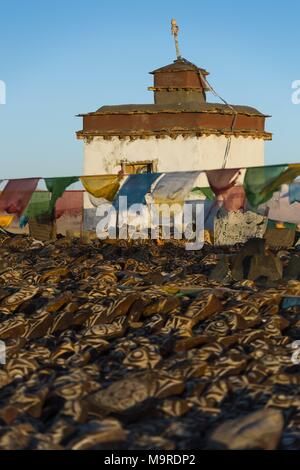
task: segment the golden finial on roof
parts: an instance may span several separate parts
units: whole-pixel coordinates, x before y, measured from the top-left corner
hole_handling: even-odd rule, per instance
[[[176,53],[177,59],[181,59],[181,54],[180,54],[178,38],[179,31],[179,27],[175,19],[172,19],[171,22],[171,32],[174,37],[175,43]]]

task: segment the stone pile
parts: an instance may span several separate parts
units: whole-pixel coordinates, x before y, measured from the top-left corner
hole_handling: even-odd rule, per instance
[[[297,449],[300,445],[300,357],[296,342],[300,337],[300,257],[296,249],[281,251],[270,250],[262,241],[251,241],[242,247],[230,248],[206,246],[199,252],[186,252],[181,242],[170,242],[160,246],[153,242],[85,242],[62,238],[54,242],[41,242],[18,236],[11,238],[4,235],[0,239],[0,338],[6,345],[6,364],[0,365],[0,449],[215,449]]]
[[[266,243],[266,239],[251,239],[241,246],[237,253],[221,256],[219,261],[210,274],[209,279],[224,282],[250,280],[260,284],[276,286],[276,281],[285,280],[296,280],[300,279],[300,257],[291,255],[289,251],[271,249]]]

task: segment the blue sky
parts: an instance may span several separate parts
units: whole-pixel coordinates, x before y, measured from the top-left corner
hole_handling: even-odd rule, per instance
[[[239,0],[216,1],[198,0],[152,0],[148,2],[140,0],[113,0],[109,2],[100,0],[8,0],[0,2],[0,80],[5,81],[7,89],[7,105],[0,105],[0,147],[1,177],[53,176],[78,174],[82,172],[83,144],[76,140],[75,133],[81,126],[81,120],[75,114],[92,111],[105,104],[152,102],[152,93],[146,90],[153,80],[148,72],[174,60],[174,46],[170,32],[170,19],[175,16],[180,26],[182,55],[210,72],[209,79],[218,92],[231,103],[250,105],[273,117],[267,123],[267,129],[274,133],[273,143],[266,143],[266,163],[300,162],[299,137],[300,107],[291,103],[291,83],[300,78],[299,56],[300,32],[299,26],[300,4],[295,1],[253,0],[246,2]],[[213,96],[208,96],[208,101],[214,101]]]

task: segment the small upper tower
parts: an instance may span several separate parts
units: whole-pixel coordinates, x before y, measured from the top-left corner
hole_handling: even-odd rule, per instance
[[[195,102],[200,103],[206,102],[206,92],[209,88],[204,78],[209,74],[206,70],[202,69],[185,59],[180,57],[171,64],[155,70],[149,73],[154,74],[154,86],[148,89],[154,91],[154,98],[155,104],[183,104]]]
[[[202,103],[206,101],[206,91],[210,90],[205,77],[209,74],[206,70],[199,68],[194,64],[188,61],[181,56],[178,39],[179,27],[175,19],[171,19],[171,32],[174,38],[177,58],[173,63],[155,70],[149,73],[154,74],[154,86],[147,89],[154,91],[154,100],[155,104],[175,104],[179,105],[189,103]]]

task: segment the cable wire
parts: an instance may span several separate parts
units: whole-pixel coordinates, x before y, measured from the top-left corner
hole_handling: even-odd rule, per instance
[[[198,70],[199,76],[201,81],[206,85],[209,90],[227,106],[233,111],[234,115],[233,121],[231,127],[231,133],[233,133],[236,124],[238,113],[238,111],[223,98],[221,97],[207,80],[199,68]],[[227,163],[229,154],[230,152],[232,141],[232,134],[227,138],[227,142],[223,161],[222,168],[222,169],[226,168]]]

